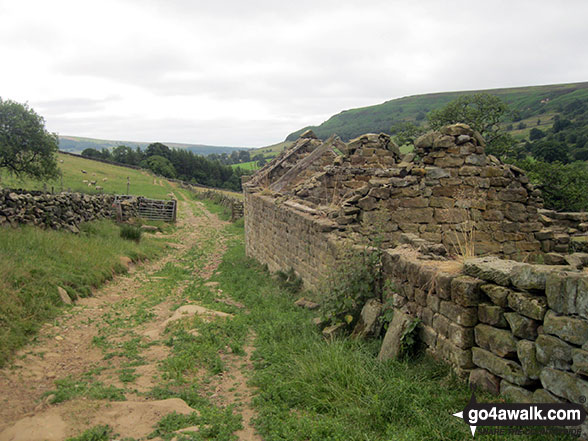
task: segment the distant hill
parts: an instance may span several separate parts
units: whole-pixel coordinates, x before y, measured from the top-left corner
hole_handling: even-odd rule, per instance
[[[529,130],[527,122],[535,121],[533,125],[552,125],[553,116],[575,100],[588,101],[588,82],[577,83],[540,86],[438,93],[410,96],[388,101],[378,105],[347,110],[333,116],[318,126],[305,127],[287,136],[286,141],[293,141],[305,130],[311,128],[320,139],[327,139],[331,134],[336,134],[346,141],[365,133],[372,132],[378,133],[382,132],[389,133],[392,126],[403,121],[424,122],[427,113],[434,109],[441,107],[461,95],[484,92],[499,96],[515,111],[512,117],[513,126],[507,129],[514,135],[526,135],[525,130]],[[538,118],[542,121],[537,124]]]
[[[69,136],[59,136],[59,149],[63,151],[75,153],[80,153],[87,148],[93,148],[99,150],[103,148],[111,149],[120,145],[124,145],[134,148],[139,147],[144,150],[150,143],[129,141],[107,140]],[[212,146],[208,145],[162,142],[170,148],[175,148],[184,149],[200,155],[218,154],[227,153],[229,154],[234,151],[245,150],[249,148],[240,147]]]

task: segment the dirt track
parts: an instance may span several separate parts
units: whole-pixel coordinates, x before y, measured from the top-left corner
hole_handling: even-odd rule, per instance
[[[162,417],[172,412],[186,415],[195,411],[179,398],[159,400],[150,397],[148,393],[162,382],[161,361],[167,358],[172,348],[164,344],[164,332],[170,323],[196,314],[206,320],[220,320],[230,315],[199,305],[182,294],[193,278],[208,280],[221,262],[226,246],[222,231],[227,224],[197,202],[180,202],[181,213],[177,229],[169,238],[170,253],[161,259],[130,268],[128,274],[118,277],[94,293],[93,297],[82,299],[57,320],[44,326],[34,342],[20,351],[12,365],[0,370],[0,441],[35,440],[59,440],[78,435],[86,429],[99,425],[109,425],[119,438],[132,437],[138,439],[146,437]],[[250,423],[254,414],[250,404],[251,391],[246,384],[247,370],[251,369],[252,336],[251,334],[243,356],[223,354],[223,362],[228,368],[209,382],[207,390],[212,392],[211,401],[220,408],[238,402],[244,428],[235,433],[242,440],[260,440]],[[99,384],[104,391],[111,387],[124,391],[125,402],[93,398],[84,393],[59,403],[60,396],[50,392],[56,390],[56,381],[65,379],[82,387],[86,384]],[[160,270],[173,266],[187,273],[186,277],[170,286],[166,276],[158,276]],[[105,348],[114,348],[128,352],[124,355],[105,356]],[[194,259],[194,249],[208,251]],[[141,360],[139,364],[129,363],[129,359]],[[215,291],[215,283],[208,283],[209,288]]]

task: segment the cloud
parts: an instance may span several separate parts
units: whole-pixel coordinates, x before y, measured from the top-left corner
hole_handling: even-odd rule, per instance
[[[290,132],[308,124],[316,124],[345,109],[375,104],[394,98],[421,93],[583,81],[588,70],[588,59],[581,56],[588,33],[584,20],[588,12],[587,2],[571,0],[565,6],[547,1],[492,2],[375,0],[366,4],[357,0],[304,0],[293,2],[224,0],[216,2],[197,0],[105,0],[97,2],[23,0],[0,3],[0,52],[7,67],[0,70],[1,97],[30,102],[42,113],[51,129],[64,134],[147,141],[154,139],[182,142],[245,145],[261,145],[277,142]]]

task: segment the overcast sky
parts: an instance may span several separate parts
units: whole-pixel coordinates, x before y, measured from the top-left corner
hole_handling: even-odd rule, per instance
[[[267,0],[94,0],[0,0],[0,97],[27,103],[46,119],[47,128],[59,134],[121,140],[182,142],[230,146],[263,146],[282,141],[288,133],[307,125],[316,124],[345,109],[377,104],[390,99],[421,93],[588,81],[588,1],[485,1],[303,0],[291,1]]]

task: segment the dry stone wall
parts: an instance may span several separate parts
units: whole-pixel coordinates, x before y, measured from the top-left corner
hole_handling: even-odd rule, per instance
[[[0,189],[0,225],[10,225],[15,226],[22,224],[35,225],[55,229],[66,229],[74,232],[78,232],[79,223],[112,216],[113,195],[92,195],[77,193],[61,193],[56,195],[40,192],[31,192],[19,190]]]

